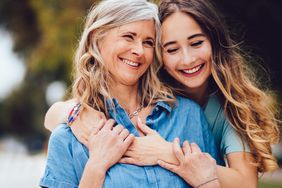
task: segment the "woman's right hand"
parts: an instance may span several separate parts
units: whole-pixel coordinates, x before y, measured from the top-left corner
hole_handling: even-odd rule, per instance
[[[199,147],[194,143],[190,144],[185,140],[181,149],[179,142],[180,142],[177,137],[173,142],[173,147],[174,153],[179,162],[179,165],[170,164],[160,160],[159,159],[158,163],[161,167],[165,168],[177,174],[181,177],[188,183],[194,187],[209,188],[207,187],[219,188],[220,186],[217,176],[216,165],[216,161],[207,153],[203,153]]]
[[[102,170],[102,172],[106,172],[110,167],[118,162],[126,151],[127,149],[134,140],[134,135],[128,133],[130,132],[121,125],[118,125],[114,127],[113,126],[115,122],[113,119],[107,121],[101,130],[97,134],[94,130],[89,137],[89,160],[92,161],[96,169]],[[102,122],[105,120],[101,120]]]

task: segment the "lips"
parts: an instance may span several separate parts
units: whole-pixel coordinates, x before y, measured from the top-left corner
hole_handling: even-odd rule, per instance
[[[205,64],[201,64],[199,65],[198,65],[194,67],[193,68],[180,70],[180,72],[186,76],[193,77],[191,76],[195,76],[199,74],[200,74],[200,73],[203,68]]]

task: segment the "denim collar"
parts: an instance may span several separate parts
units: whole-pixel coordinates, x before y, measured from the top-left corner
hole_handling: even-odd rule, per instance
[[[119,104],[117,100],[118,99],[113,98],[111,101],[111,99],[107,99],[106,101],[107,107],[109,111],[112,111],[118,108],[122,108]],[[155,106],[154,108],[158,108],[160,107],[166,110],[170,113],[172,110],[171,106],[166,102],[162,101],[158,101]],[[112,104],[113,101],[113,106]]]

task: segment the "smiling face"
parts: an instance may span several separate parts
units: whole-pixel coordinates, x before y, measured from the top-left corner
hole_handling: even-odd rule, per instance
[[[170,75],[184,86],[187,93],[197,93],[198,90],[206,90],[207,88],[208,79],[211,74],[211,66],[212,50],[210,42],[206,35],[203,32],[199,24],[190,16],[184,13],[180,12],[176,12],[166,18],[161,27],[162,33],[162,39],[161,41],[163,49],[162,50],[162,56],[165,68]]]
[[[154,54],[155,34],[155,26],[153,20],[146,20],[144,21],[139,21],[128,24],[112,29],[106,33],[105,37],[98,43],[101,54],[106,66],[107,66],[115,84],[120,84],[129,86],[137,84],[139,79],[145,72],[153,61]]]

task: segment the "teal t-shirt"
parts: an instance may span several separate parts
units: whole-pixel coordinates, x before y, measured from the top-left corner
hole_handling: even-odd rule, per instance
[[[231,126],[229,122],[225,116],[223,106],[221,105],[217,95],[215,94],[210,96],[209,97],[208,102],[204,109],[205,114],[210,127],[214,136],[215,142],[218,150],[223,160],[225,156],[225,155],[235,152],[250,152],[250,150],[247,143],[245,141],[243,146],[243,141],[232,126]]]

